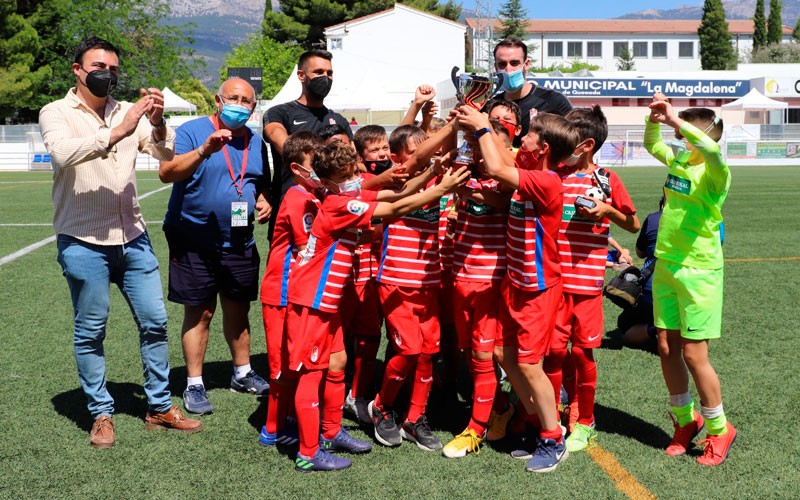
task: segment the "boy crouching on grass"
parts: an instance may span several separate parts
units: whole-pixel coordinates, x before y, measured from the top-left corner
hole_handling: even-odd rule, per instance
[[[726,458],[738,432],[726,418],[723,408],[720,382],[708,356],[708,340],[720,338],[723,296],[723,258],[720,228],[722,221],[721,209],[730,188],[731,175],[717,142],[722,136],[723,124],[711,109],[692,108],[676,113],[664,94],[656,93],[650,106],[651,112],[646,122],[644,146],[656,158],[669,168],[665,191],[666,200],[659,226],[655,252],[657,262],[653,277],[654,320],[658,333],[659,354],[674,416],[675,434],[665,453],[672,456],[684,455],[705,424],[707,432],[703,454],[696,459],[699,464],[712,466],[721,464]],[[689,390],[690,373],[701,399],[701,414],[696,414]],[[661,138],[661,123],[674,128],[676,140],[667,145]]]
[[[351,465],[351,460],[331,454],[326,450],[367,451],[358,445],[363,443],[348,435],[341,426],[341,416],[344,394],[342,390],[340,401],[323,401],[323,437],[320,436],[319,390],[332,353],[343,349],[342,328],[339,311],[343,290],[351,281],[354,252],[358,242],[358,230],[370,230],[372,218],[397,217],[422,207],[453,190],[469,176],[466,169],[445,173],[440,184],[421,193],[410,195],[391,203],[380,201],[397,196],[394,191],[361,191],[356,154],[352,147],[334,141],[315,154],[313,162],[314,170],[329,191],[314,220],[306,247],[299,255],[289,285],[287,320],[289,368],[299,374],[295,399],[300,439],[300,445],[295,464],[299,471],[328,471],[344,469]],[[325,439],[329,441],[323,449],[319,443]]]
[[[562,294],[561,277],[557,244],[563,206],[563,193],[561,179],[553,170],[575,150],[579,135],[565,118],[547,113],[540,114],[532,119],[514,164],[508,162],[498,146],[487,115],[464,106],[459,109],[459,124],[476,131],[487,174],[515,191],[511,198],[507,237],[507,273],[501,285],[501,302],[498,314],[499,324],[495,354],[529,414],[538,414],[541,425],[540,435],[527,463],[527,471],[548,472],[554,470],[568,455],[557,413],[553,389],[542,367],[543,357],[547,353],[556,322],[556,314]]]

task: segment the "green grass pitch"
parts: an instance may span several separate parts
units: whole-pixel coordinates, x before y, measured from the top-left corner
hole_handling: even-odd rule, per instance
[[[121,293],[114,290],[105,346],[110,390],[116,399],[117,446],[100,452],[87,445],[91,423],[79,385],[72,350],[71,303],[52,242],[26,255],[0,267],[0,498],[519,498],[622,498],[614,482],[586,453],[574,453],[555,473],[542,475],[524,472],[524,463],[507,456],[508,443],[459,460],[449,460],[406,443],[396,450],[376,446],[371,454],[355,457],[353,468],[337,473],[296,474],[289,456],[257,445],[257,436],[265,416],[265,405],[256,398],[227,391],[231,363],[218,318],[214,320],[204,374],[216,412],[203,418],[205,431],[194,435],[144,430],[145,403],[136,328]],[[800,445],[791,436],[800,407],[800,378],[796,373],[800,316],[797,279],[800,269],[800,217],[796,199],[800,189],[800,167],[733,167],[733,186],[724,210],[726,229],[725,305],[722,340],[711,342],[711,360],[721,377],[726,413],[741,433],[726,463],[714,469],[695,465],[693,456],[671,458],[662,453],[672,433],[666,392],[656,355],[621,347],[613,339],[618,309],[606,302],[607,347],[598,350],[597,422],[601,445],[651,494],[663,498],[796,498],[800,477]],[[52,235],[51,173],[1,173],[0,178],[0,259]],[[643,219],[656,208],[666,172],[661,168],[617,168]],[[444,405],[436,392],[430,402],[431,422],[444,442],[464,428],[469,417],[466,403]],[[160,226],[169,196],[169,188],[141,201],[166,286],[167,248]],[[180,405],[186,377],[179,337],[182,310],[168,302],[173,401]],[[253,365],[263,375],[266,371],[265,346],[259,306],[252,305]],[[140,195],[163,187],[153,171],[138,174]],[[612,229],[612,234],[631,249],[634,236]],[[263,262],[267,252],[265,227],[257,231]],[[371,433],[355,429],[354,435],[369,440]]]

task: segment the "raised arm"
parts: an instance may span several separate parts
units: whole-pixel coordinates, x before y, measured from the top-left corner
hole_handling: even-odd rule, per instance
[[[422,192],[411,195],[391,203],[384,202],[380,202],[376,208],[373,215],[377,218],[400,217],[440,199],[444,195],[455,190],[459,184],[463,183],[469,176],[469,171],[467,167],[463,167],[457,171],[449,170],[444,174],[440,183]]]

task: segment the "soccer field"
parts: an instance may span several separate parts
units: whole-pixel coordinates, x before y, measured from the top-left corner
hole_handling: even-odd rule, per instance
[[[794,419],[800,412],[800,385],[794,353],[800,352],[800,314],[795,295],[800,289],[794,280],[800,273],[800,217],[795,205],[800,188],[800,165],[793,167],[733,167],[733,185],[724,210],[726,233],[725,301],[722,339],[711,343],[711,360],[720,375],[726,413],[740,433],[727,461],[716,469],[695,465],[695,454],[674,459],[662,453],[672,434],[667,396],[657,355],[621,347],[614,330],[619,309],[606,301],[606,340],[596,354],[598,366],[597,409],[598,446],[588,452],[574,453],[553,474],[526,473],[524,463],[507,455],[514,442],[482,447],[481,453],[452,461],[405,443],[395,450],[376,446],[370,454],[354,457],[352,468],[337,473],[295,473],[291,455],[260,447],[256,438],[265,418],[265,402],[227,390],[232,367],[218,317],[214,321],[203,375],[216,413],[202,417],[206,430],[194,435],[144,430],[143,419],[146,411],[136,328],[121,293],[114,291],[105,344],[109,388],[116,401],[117,444],[111,450],[95,450],[87,444],[91,422],[78,381],[72,349],[72,311],[67,286],[57,262],[53,241],[27,252],[19,252],[52,236],[51,173],[0,173],[0,457],[0,498],[534,498],[797,498],[800,481],[800,442],[791,437]],[[160,226],[171,190],[160,183],[155,172],[142,172],[137,176],[141,203],[166,285],[167,247]],[[662,168],[616,168],[638,208],[640,220],[656,209],[666,173]],[[429,404],[430,422],[444,443],[466,426],[470,410],[465,402],[447,403],[435,390]],[[168,302],[172,400],[180,406],[186,373],[180,343],[181,308]],[[265,342],[258,304],[251,310],[253,366],[266,375]],[[257,228],[263,266],[267,254],[266,227]],[[635,237],[613,229],[612,235],[630,249]],[[354,436],[371,440],[371,431],[354,430]]]

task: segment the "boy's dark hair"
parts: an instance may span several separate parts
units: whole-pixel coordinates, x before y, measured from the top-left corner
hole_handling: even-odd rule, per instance
[[[578,133],[580,142],[592,138],[595,142],[592,154],[600,150],[608,135],[608,124],[606,118],[599,105],[595,105],[590,108],[573,108],[565,117],[572,125]]]
[[[529,132],[533,131],[538,135],[541,142],[546,142],[550,148],[550,163],[555,164],[563,162],[575,149],[579,141],[579,137],[578,133],[567,119],[562,116],[550,113],[540,113],[531,120]]]
[[[320,140],[324,142],[334,136],[339,135],[347,135],[346,131],[341,125],[335,124],[329,124],[324,127],[319,131],[318,136]]]
[[[495,119],[490,119],[490,123],[494,132],[499,135],[502,135],[510,140],[513,139],[509,135],[508,129],[506,129],[504,125],[499,120]]]
[[[493,51],[493,55],[496,59],[496,53],[499,47],[521,48],[523,51],[523,61],[527,60],[528,54],[528,48],[523,41],[517,38],[513,37],[508,37],[498,42]]]
[[[375,142],[387,139],[387,134],[385,128],[379,125],[367,125],[358,129],[354,134],[353,143],[358,154],[362,156],[369,144]]]
[[[705,108],[688,108],[678,113],[678,117],[690,123],[701,130],[704,130],[707,135],[715,141],[721,140],[723,129],[723,122],[721,118],[717,117],[713,109]]]
[[[339,141],[333,141],[322,148],[318,148],[315,152],[312,162],[315,171],[321,179],[331,179],[334,175],[346,173],[349,167],[355,168],[358,161],[355,150],[351,146]]]
[[[74,57],[74,62],[78,64],[82,65],[83,55],[88,51],[94,49],[102,49],[106,51],[114,52],[119,59],[120,53],[119,49],[109,42],[96,36],[92,36],[84,39],[79,43],[75,50]]]
[[[308,60],[313,57],[317,57],[332,61],[332,55],[329,51],[320,49],[311,49],[301,54],[298,60],[298,68],[305,71],[305,65]]]
[[[413,125],[404,125],[395,129],[391,134],[389,138],[389,144],[391,153],[397,155],[406,150],[409,139],[413,140],[418,144],[426,139],[428,137],[421,128]]]
[[[487,102],[483,110],[485,113],[490,114],[493,109],[499,107],[503,107],[507,108],[514,114],[516,122],[516,126],[521,124],[521,110],[518,104],[512,101],[504,99],[492,99]]]
[[[319,137],[311,131],[299,131],[290,135],[284,143],[283,154],[283,164],[284,168],[289,169],[292,162],[302,164],[305,156],[313,156],[314,152],[321,147],[321,143]]]
[[[445,119],[438,117],[432,117],[428,129],[429,135],[439,130],[444,127],[448,123]]]

